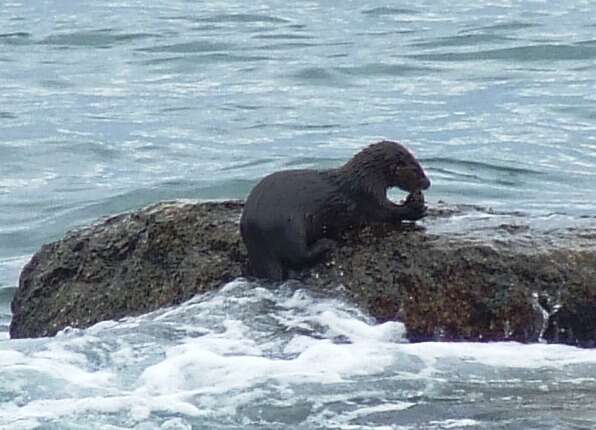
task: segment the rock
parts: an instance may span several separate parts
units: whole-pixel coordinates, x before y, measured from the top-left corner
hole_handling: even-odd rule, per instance
[[[405,224],[400,228],[376,226],[345,233],[329,260],[299,275],[308,287],[330,295],[343,295],[354,301],[379,321],[402,320],[411,340],[471,340],[480,341],[513,340],[525,342],[545,341],[593,347],[596,339],[596,229],[540,231],[523,224],[500,222],[475,229],[445,229],[455,217],[480,209],[441,206],[429,211],[425,229]],[[115,216],[90,227],[71,232],[62,240],[43,246],[24,268],[12,304],[13,318],[9,331],[13,338],[51,336],[67,326],[85,328],[99,321],[136,315],[185,301],[196,294],[214,289],[242,274],[246,263],[246,251],[239,236],[238,223],[242,206],[241,202],[185,203],[159,203],[133,213]]]
[[[136,212],[115,216],[93,226],[68,233],[64,239],[42,246],[23,269],[19,282],[19,286],[11,304],[13,316],[10,327],[10,334],[12,338],[51,336],[66,327],[87,327],[99,321],[146,313],[164,306],[180,303],[199,293],[211,290],[241,275],[246,253],[238,232],[238,221],[242,205],[238,202],[194,204],[167,203],[158,204]]]

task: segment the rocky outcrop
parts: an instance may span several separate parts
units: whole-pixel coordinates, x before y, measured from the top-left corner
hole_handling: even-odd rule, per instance
[[[238,220],[242,205],[237,202],[200,204],[160,204],[135,212],[112,217],[95,225],[68,233],[64,239],[42,246],[23,269],[19,282],[19,286],[11,304],[13,316],[10,327],[10,334],[12,338],[50,336],[65,327],[87,327],[99,321],[140,314],[187,300],[196,294],[214,289],[242,274],[242,265],[246,257],[238,232]]]
[[[306,285],[329,294],[347,296],[380,321],[398,319],[405,322],[410,340],[516,340],[524,342],[544,341],[596,346],[596,230],[588,228],[580,230],[536,231],[522,223],[494,225],[475,231],[463,229],[452,231],[438,228],[470,208],[432,209],[426,221],[427,229],[405,225],[401,228],[373,227],[345,233],[329,260],[299,275]],[[133,213],[118,215],[86,228],[71,232],[62,240],[43,246],[23,269],[18,289],[12,303],[13,318],[9,332],[12,338],[50,336],[67,326],[86,327],[103,320],[139,314],[184,301],[196,294],[214,289],[243,274],[247,255],[238,232],[238,221],[242,206],[240,202],[216,203],[161,203]]]

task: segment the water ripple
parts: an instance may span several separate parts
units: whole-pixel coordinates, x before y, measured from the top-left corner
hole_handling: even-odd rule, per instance
[[[209,53],[211,54],[189,55],[160,58],[155,58],[141,61],[140,64],[147,65],[168,65],[175,67],[185,64],[189,65],[204,64],[230,63],[247,62],[256,62],[269,60],[271,57],[263,56],[236,55],[225,53]],[[195,69],[191,69],[187,70],[192,73]]]
[[[254,49],[263,50],[287,50],[294,49],[311,48],[319,45],[315,43],[301,42],[286,42],[284,43],[278,43],[263,45]]]
[[[490,196],[495,194],[495,190],[501,196],[512,195],[511,190],[520,189],[530,182],[536,182],[543,173],[534,170],[473,161],[468,161],[446,158],[433,158],[423,161],[429,175],[440,188],[448,184],[458,189],[460,193],[467,189],[466,193],[472,191],[479,196]]]
[[[351,85],[348,82],[332,70],[324,69],[326,68],[310,67],[298,71],[290,76],[295,79],[312,85],[317,85],[341,87],[347,87]]]
[[[45,45],[69,46],[86,47],[110,47],[116,44],[123,43],[150,38],[156,38],[161,37],[157,34],[145,33],[118,33],[111,29],[102,29],[98,30],[81,31],[53,34],[43,39],[39,43]]]
[[[283,34],[262,34],[254,35],[251,37],[255,39],[278,40],[297,40],[314,39],[314,37],[310,35],[286,33],[285,33]]]
[[[233,48],[233,44],[222,42],[215,42],[208,40],[198,40],[194,41],[165,45],[159,45],[152,47],[139,48],[138,51],[147,52],[154,52],[161,53],[159,52],[184,53],[196,53],[220,51],[225,51]]]
[[[438,38],[429,40],[425,39],[411,44],[412,47],[425,48],[435,48],[455,46],[474,46],[487,43],[502,43],[514,41],[516,39],[506,36],[502,36],[495,34],[467,34],[463,35],[458,35]]]
[[[365,10],[361,12],[366,15],[376,16],[393,15],[407,15],[420,13],[417,10],[405,8],[387,7],[383,7],[378,7]]]
[[[498,60],[522,62],[562,61],[585,60],[590,60],[596,58],[596,47],[577,44],[560,45],[556,44],[540,44],[535,45],[469,52],[455,52],[424,54],[408,55],[409,58],[424,61],[455,62],[491,60]]]
[[[480,31],[488,33],[503,31],[506,32],[522,30],[531,29],[531,28],[540,27],[540,24],[520,21],[510,21],[512,22],[507,22],[496,24],[478,27],[469,28],[462,31],[462,33],[471,32],[476,32]]]
[[[273,16],[257,14],[221,14],[197,19],[197,21],[215,23],[266,23],[283,24],[292,22],[283,18]]]
[[[347,75],[364,77],[377,76],[408,76],[415,75],[417,76],[434,72],[438,72],[442,69],[416,65],[376,63],[363,64],[365,65],[335,67],[335,70]]]
[[[31,34],[26,32],[13,32],[11,33],[4,33],[0,34],[0,44],[11,45],[26,45],[31,43]]]

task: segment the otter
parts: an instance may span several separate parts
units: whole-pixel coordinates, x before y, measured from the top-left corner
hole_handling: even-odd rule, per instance
[[[290,270],[300,270],[321,260],[334,246],[334,239],[343,231],[351,227],[377,223],[399,224],[402,220],[415,221],[427,215],[421,190],[430,188],[430,181],[417,160],[406,148],[397,142],[385,140],[370,145],[359,152],[343,166],[328,170],[292,170],[276,172],[262,179],[251,191],[245,203],[240,221],[241,236],[247,248],[249,263],[249,275],[276,281],[287,279]],[[405,202],[399,205],[387,200],[386,191],[393,186],[410,193]]]

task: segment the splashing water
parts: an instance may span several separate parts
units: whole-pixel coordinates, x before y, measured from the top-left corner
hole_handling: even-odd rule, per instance
[[[395,322],[376,324],[350,304],[339,300],[313,296],[293,281],[276,288],[237,279],[216,292],[197,297],[181,305],[139,317],[101,323],[86,330],[67,329],[51,339],[0,341],[0,427],[16,429],[59,427],[166,429],[215,428],[361,428],[365,429],[498,428],[508,422],[520,428],[562,428],[575,422],[596,423],[596,409],[588,393],[596,391],[596,352],[563,346],[523,345],[512,343],[480,344],[406,343],[403,324]],[[559,408],[550,408],[554,398]]]

